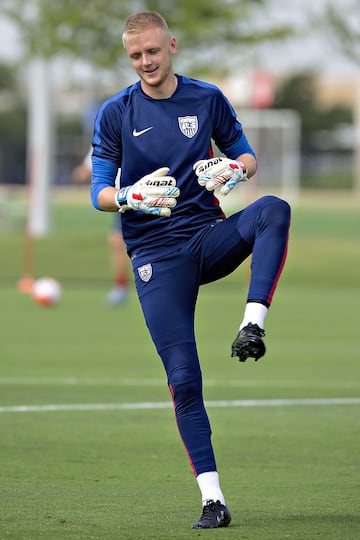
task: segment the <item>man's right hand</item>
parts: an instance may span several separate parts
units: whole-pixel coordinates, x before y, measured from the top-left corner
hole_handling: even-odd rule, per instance
[[[115,203],[118,207],[120,212],[122,213],[130,209],[144,212],[146,214],[169,217],[171,214],[171,208],[175,207],[180,191],[176,186],[176,179],[166,174],[170,171],[168,167],[163,167],[143,177],[134,184],[120,189],[115,195]]]

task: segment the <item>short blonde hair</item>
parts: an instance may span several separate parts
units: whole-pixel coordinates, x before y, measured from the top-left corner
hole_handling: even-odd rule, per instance
[[[122,37],[122,41],[125,48],[125,43],[126,35],[139,33],[147,27],[152,26],[160,28],[170,33],[167,23],[163,16],[159,12],[146,10],[134,14],[129,16],[126,21],[124,31]]]

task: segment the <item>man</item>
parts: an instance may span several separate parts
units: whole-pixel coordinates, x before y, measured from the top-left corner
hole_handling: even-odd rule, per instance
[[[129,282],[129,269],[128,258],[122,233],[121,214],[116,214],[114,223],[108,235],[108,243],[111,253],[114,273],[113,286],[106,297],[106,303],[110,306],[115,306],[123,303],[127,298]],[[87,182],[91,179],[92,165],[91,161],[92,147],[91,147],[81,163],[74,168],[72,172],[72,177],[75,182]]]
[[[213,190],[220,186],[220,194],[226,194],[238,183],[251,177],[256,171],[255,155],[230,104],[216,86],[174,74],[171,57],[177,53],[177,42],[170,32],[164,19],[158,13],[145,11],[131,16],[126,21],[123,42],[130,61],[140,80],[105,102],[100,109],[95,122],[93,144],[93,171],[91,192],[93,205],[103,211],[121,211],[123,218],[123,234],[132,263],[138,295],[149,331],[165,368],[174,405],[178,428],[201,492],[203,510],[200,518],[191,525],[194,529],[227,527],[231,519],[220,485],[211,440],[211,430],[202,395],[202,378],[194,334],[194,311],[200,285],[211,282],[229,274],[252,253],[252,270],[244,316],[238,333],[232,344],[231,355],[244,362],[250,356],[256,360],[265,354],[264,321],[286,257],[290,210],[287,202],[272,196],[264,197],[226,219]],[[211,145],[212,138],[227,158],[214,158]],[[122,169],[121,188],[113,187],[118,167]]]

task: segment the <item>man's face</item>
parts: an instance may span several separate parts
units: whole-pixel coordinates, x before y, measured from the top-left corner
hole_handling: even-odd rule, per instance
[[[139,33],[127,35],[125,43],[127,53],[134,69],[140,78],[144,87],[154,88],[158,88],[168,81],[169,77],[173,74],[172,65],[172,55],[177,52],[177,46],[175,38],[170,36],[170,34],[163,29],[151,26]]]

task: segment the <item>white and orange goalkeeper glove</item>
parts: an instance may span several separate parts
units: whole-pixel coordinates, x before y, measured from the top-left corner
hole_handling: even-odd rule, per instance
[[[176,186],[176,179],[166,174],[170,171],[168,167],[163,167],[143,177],[131,186],[124,187],[115,193],[115,203],[118,207],[121,213],[131,209],[141,211],[147,214],[169,217],[171,214],[171,208],[175,207],[180,191]]]
[[[213,157],[215,158],[197,161],[194,165],[193,169],[198,177],[198,183],[209,191],[212,191],[219,186],[221,186],[220,192],[222,195],[226,195],[240,182],[247,181],[247,168],[242,162],[222,157]]]

